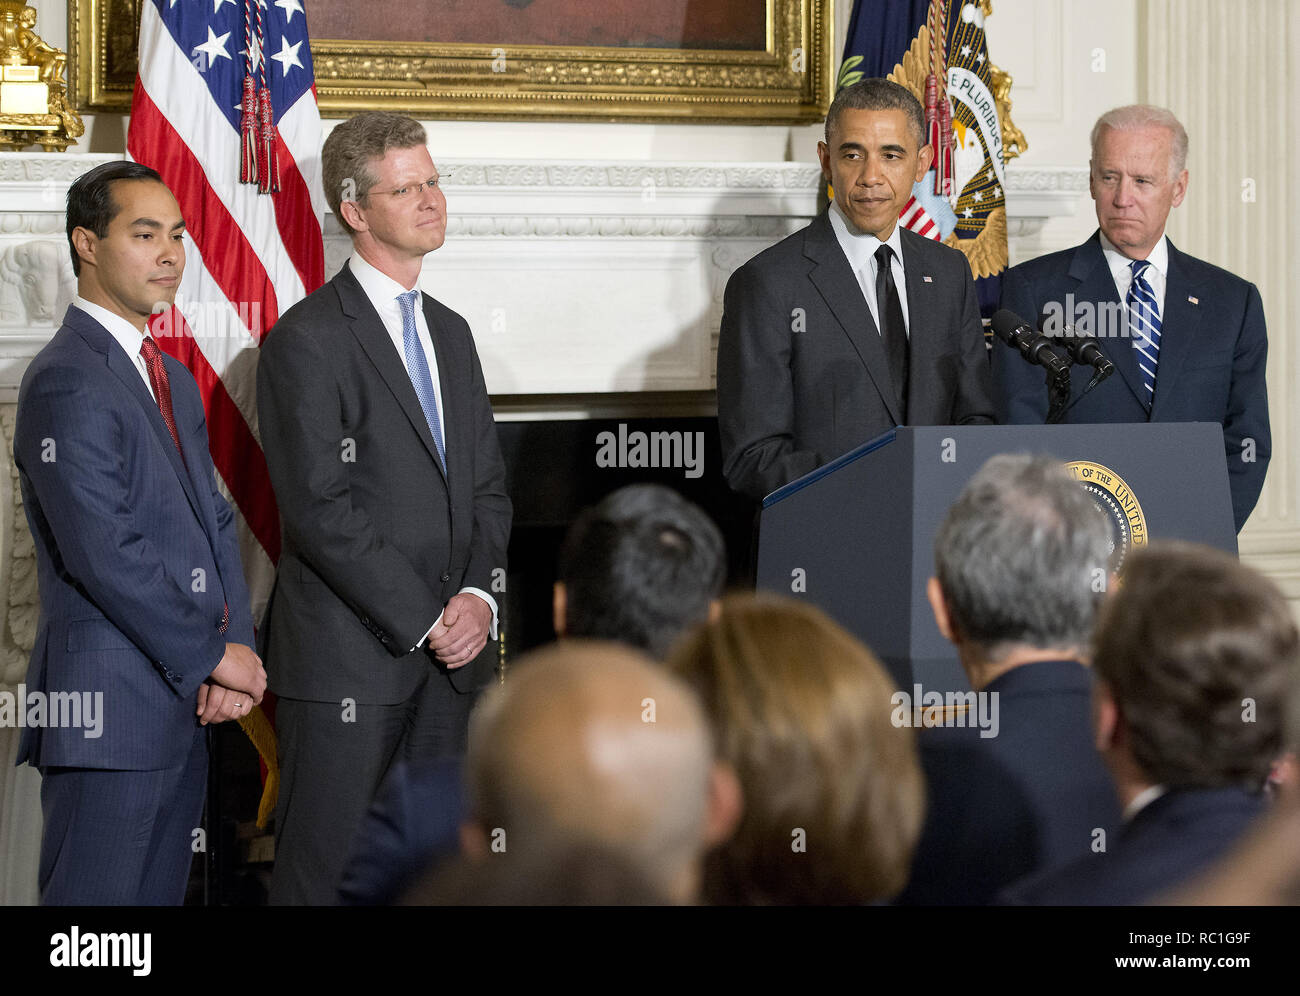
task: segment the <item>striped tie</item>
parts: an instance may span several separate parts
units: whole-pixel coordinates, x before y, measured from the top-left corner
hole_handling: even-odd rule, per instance
[[[1145,404],[1150,408],[1153,398],[1161,332],[1161,319],[1153,290],[1146,277],[1146,270],[1150,265],[1149,261],[1137,260],[1130,264],[1133,276],[1126,299],[1128,314],[1128,325],[1146,392]]]

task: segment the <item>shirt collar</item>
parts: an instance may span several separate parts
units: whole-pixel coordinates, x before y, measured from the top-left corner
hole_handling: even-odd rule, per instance
[[[1166,793],[1168,787],[1161,785],[1153,785],[1140,792],[1128,805],[1122,815],[1123,822],[1128,823],[1144,808]]]
[[[875,253],[882,242],[876,236],[865,233],[859,233],[844,215],[838,203],[832,201],[829,210],[830,220],[838,241],[855,269],[870,271],[869,267],[873,263]],[[901,233],[901,224],[897,221],[889,238],[883,241],[892,250],[899,265],[903,263]]]
[[[78,295],[73,298],[73,305],[95,320],[109,332],[133,361],[139,355],[145,335],[128,320],[102,306],[91,302]]]
[[[1163,231],[1161,236],[1146,259],[1153,268],[1163,276],[1167,276],[1168,270],[1168,240]],[[1099,229],[1099,235],[1102,248],[1108,263],[1113,271],[1121,267],[1131,270],[1132,260],[1117,249]]]
[[[355,249],[350,257],[348,265],[352,273],[373,305],[378,310],[389,307],[396,307],[396,298],[414,288],[407,288],[365,260]]]

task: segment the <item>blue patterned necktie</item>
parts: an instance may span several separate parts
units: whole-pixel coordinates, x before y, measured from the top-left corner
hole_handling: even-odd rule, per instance
[[[430,370],[425,352],[419,340],[415,316],[415,305],[421,291],[416,289],[398,295],[398,301],[401,309],[403,325],[403,341],[406,366],[433,438],[444,472],[447,468],[441,422]]]
[[[1138,260],[1130,264],[1133,276],[1126,299],[1128,311],[1128,325],[1133,347],[1137,353],[1140,372],[1147,392],[1145,403],[1150,408],[1153,398],[1161,333],[1161,319],[1153,290],[1145,275],[1150,261]]]

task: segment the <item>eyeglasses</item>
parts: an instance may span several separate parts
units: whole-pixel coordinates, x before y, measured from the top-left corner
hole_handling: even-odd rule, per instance
[[[439,185],[440,177],[436,176],[425,181],[412,184],[390,191],[382,191],[370,190],[363,196],[369,196],[373,194],[381,194],[392,197],[396,200],[410,200],[419,196],[425,188],[434,189]]]

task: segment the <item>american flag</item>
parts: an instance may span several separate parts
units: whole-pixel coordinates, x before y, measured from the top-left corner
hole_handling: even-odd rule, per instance
[[[278,512],[256,430],[256,350],[280,313],[323,283],[323,197],[320,176],[320,127],[305,13],[300,0],[146,0],[141,13],[138,74],[126,146],[130,158],[155,168],[178,200],[186,225],[186,265],[174,309],[153,322],[159,346],[185,364],[194,376],[203,396],[214,464],[240,520],[241,552],[257,620],[268,598],[280,549]],[[254,131],[254,144],[240,141],[246,80],[269,97],[272,128]],[[262,192],[259,184],[240,182],[242,162],[255,154],[269,188],[278,179],[278,192]]]

